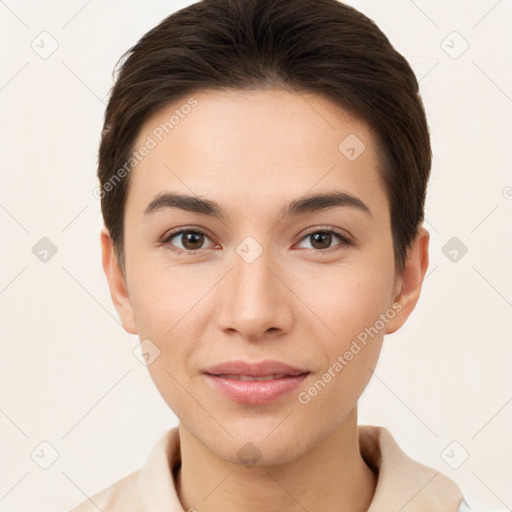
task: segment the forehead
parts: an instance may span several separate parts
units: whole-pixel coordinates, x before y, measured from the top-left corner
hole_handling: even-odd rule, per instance
[[[133,148],[137,150],[145,146],[150,147],[132,171],[129,196],[136,196],[146,201],[166,187],[179,188],[184,191],[209,195],[220,188],[233,200],[233,193],[265,191],[265,198],[280,197],[287,190],[291,196],[302,195],[318,186],[324,189],[330,187],[347,188],[363,199],[384,192],[378,176],[379,163],[373,134],[367,125],[322,96],[278,90],[236,91],[221,90],[197,93],[160,109],[143,124]]]

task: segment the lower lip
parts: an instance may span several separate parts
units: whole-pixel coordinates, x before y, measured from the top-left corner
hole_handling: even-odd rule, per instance
[[[291,392],[297,388],[306,378],[309,374],[303,374],[295,376],[291,376],[278,379],[262,381],[243,381],[207,374],[205,374],[211,384],[215,389],[236,402],[256,405],[260,405],[270,403],[278,398]]]

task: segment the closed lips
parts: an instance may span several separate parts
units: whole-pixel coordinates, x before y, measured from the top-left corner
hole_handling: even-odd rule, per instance
[[[255,362],[240,360],[230,360],[211,367],[203,371],[208,383],[213,389],[234,402],[255,406],[264,405],[284,397],[289,394],[295,389],[306,379],[310,372],[301,365],[293,365],[275,360],[266,360]]]
[[[239,375],[231,374],[222,374],[220,375],[212,375],[216,377],[227,378],[235,380],[246,381],[266,381],[280,379],[288,377],[293,377],[299,375],[303,375],[301,374],[292,375],[286,374],[277,374],[262,376]]]
[[[250,362],[242,360],[230,360],[203,370],[208,375],[213,376],[239,380],[274,380],[289,377],[296,377],[310,372],[306,369],[298,365],[292,365],[280,361],[270,360],[265,360],[257,362]]]

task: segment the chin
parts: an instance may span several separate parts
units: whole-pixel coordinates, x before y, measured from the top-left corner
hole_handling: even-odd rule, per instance
[[[285,415],[280,418],[264,421],[248,418],[243,421],[239,421],[236,426],[223,423],[233,437],[224,435],[222,441],[215,440],[215,434],[212,439],[206,432],[208,439],[203,438],[203,444],[216,456],[231,463],[250,467],[255,466],[266,467],[287,464],[298,458],[322,440],[323,436],[321,432],[311,432],[305,429],[303,425],[284,425],[288,420],[284,421],[282,425],[278,425]]]

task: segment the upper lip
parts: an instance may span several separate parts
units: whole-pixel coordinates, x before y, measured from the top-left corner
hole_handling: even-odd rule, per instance
[[[241,375],[258,377],[278,374],[293,375],[298,375],[310,372],[302,368],[278,361],[272,360],[267,360],[251,363],[241,360],[233,360],[221,363],[208,368],[203,372],[212,375]]]

